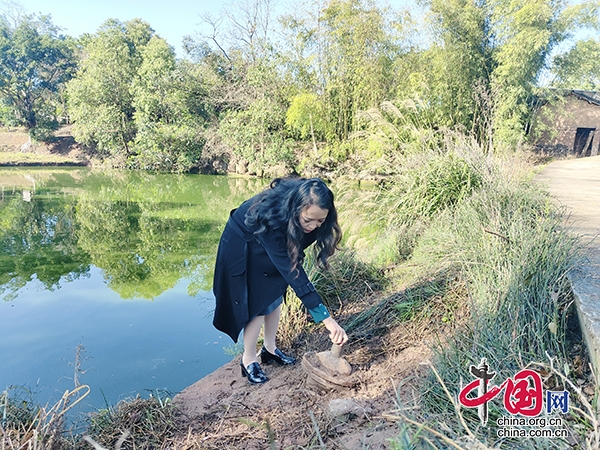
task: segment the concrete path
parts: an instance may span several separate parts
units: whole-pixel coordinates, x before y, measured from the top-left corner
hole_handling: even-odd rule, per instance
[[[581,237],[586,246],[584,258],[572,272],[570,276],[584,338],[586,342],[597,379],[600,375],[600,156],[562,160],[551,163],[542,170],[536,178],[552,195],[560,205],[565,206],[571,215],[569,225],[573,232]]]

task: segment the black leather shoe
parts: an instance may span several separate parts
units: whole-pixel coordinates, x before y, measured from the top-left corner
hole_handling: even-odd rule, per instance
[[[294,357],[286,355],[278,349],[275,350],[275,355],[266,350],[267,349],[263,346],[260,353],[261,362],[264,364],[268,364],[273,361],[280,365],[292,365],[296,363],[296,359]]]
[[[265,375],[257,361],[252,363],[246,367],[244,366],[243,361],[240,362],[241,370],[241,375],[247,378],[250,383],[255,384],[259,384],[264,383],[270,379]]]

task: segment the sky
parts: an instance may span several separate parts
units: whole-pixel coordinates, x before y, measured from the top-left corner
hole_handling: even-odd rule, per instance
[[[12,3],[19,4],[24,8],[24,12],[28,14],[50,14],[54,25],[61,27],[63,34],[78,37],[85,33],[94,34],[101,24],[111,17],[124,22],[138,17],[150,24],[157,34],[164,39],[175,49],[177,56],[184,57],[181,41],[185,35],[193,35],[202,30],[201,15],[207,13],[216,18],[221,11],[240,0],[52,0],[0,0],[0,12]],[[415,0],[382,0],[378,3],[390,5],[397,8],[415,4]],[[293,0],[270,0],[278,6],[276,11],[285,11],[286,5],[293,4]],[[582,0],[571,0],[573,4]]]
[[[0,0],[0,12],[10,3],[20,4],[26,14],[51,14],[53,24],[62,28],[62,34],[78,37],[85,33],[94,34],[101,24],[110,18],[118,19],[123,22],[137,18],[141,18],[151,26],[159,36],[166,40],[175,50],[178,57],[183,57],[182,40],[185,35],[193,35],[201,30],[201,14],[207,13],[216,18],[225,8],[229,8],[238,0],[53,0]],[[415,0],[381,0],[382,4],[408,5]],[[294,0],[272,0],[278,7],[277,11],[285,11],[286,5]]]
[[[85,33],[94,34],[101,24],[110,18],[118,19],[124,22],[138,17],[150,24],[157,34],[174,47],[178,56],[182,56],[181,42],[185,35],[192,35],[200,29],[200,13],[209,13],[216,16],[225,4],[225,0],[48,0],[0,0],[0,10],[7,3],[17,3],[23,6],[26,14],[51,14],[53,24],[62,28],[62,34],[78,37]]]

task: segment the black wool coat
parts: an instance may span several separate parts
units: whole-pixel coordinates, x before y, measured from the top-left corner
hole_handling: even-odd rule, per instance
[[[287,250],[286,237],[283,230],[275,229],[256,235],[244,224],[245,214],[255,198],[251,198],[232,212],[221,237],[216,259],[213,288],[216,302],[213,324],[217,329],[226,333],[236,342],[241,331],[249,321],[258,315],[268,306],[284,294],[289,285],[309,310],[319,306],[322,300],[300,265],[294,273],[290,273],[291,263]],[[314,242],[319,228],[305,236],[302,245],[304,249]]]

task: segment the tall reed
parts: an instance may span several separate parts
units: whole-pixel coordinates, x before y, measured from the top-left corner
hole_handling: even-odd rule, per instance
[[[490,184],[454,210],[441,215],[423,235],[414,253],[414,261],[427,261],[428,265],[451,269],[465,281],[470,293],[462,305],[469,310],[468,323],[437,349],[436,367],[447,385],[456,392],[460,390],[462,378],[469,377],[468,366],[477,365],[484,356],[500,381],[512,376],[532,363],[546,360],[548,354],[555,358],[564,366],[569,364],[567,344],[568,320],[573,313],[569,282],[567,275],[578,255],[578,242],[564,229],[564,215],[553,206],[550,197],[526,181],[512,185],[503,183]],[[433,411],[441,412],[453,409],[436,381],[432,380],[427,402]],[[501,413],[492,406],[492,415]]]
[[[448,133],[439,148],[418,154],[407,154],[400,161],[399,175],[361,198],[353,200],[354,211],[363,211],[365,228],[356,226],[348,242],[352,245],[362,241],[374,242],[381,237],[390,245],[385,251],[385,262],[396,267],[395,274],[403,278],[394,284],[402,285],[405,294],[391,297],[398,320],[413,320],[419,316],[416,312],[433,299],[446,294],[437,290],[430,294],[424,291],[417,297],[408,296],[411,286],[428,279],[444,280],[452,297],[440,303],[452,306],[461,320],[456,322],[452,333],[440,336],[433,364],[440,378],[432,376],[426,383],[423,396],[426,415],[432,420],[457,425],[456,409],[445,389],[457,395],[465,380],[470,380],[469,365],[477,365],[484,356],[500,381],[513,376],[521,369],[551,357],[569,372],[569,327],[573,312],[568,273],[578,257],[579,244],[565,226],[565,214],[532,180],[533,168],[517,153],[500,157],[484,152],[473,140],[455,133]],[[478,427],[477,411],[467,410],[464,419],[477,431],[476,438],[490,446],[499,444],[498,438],[489,430]],[[502,413],[498,404],[490,405],[490,421]],[[367,252],[379,247],[366,243],[361,250]],[[367,259],[383,261],[380,256],[370,254]],[[452,319],[452,311],[447,311],[446,317]]]
[[[58,450],[72,447],[66,435],[65,425],[67,412],[80,402],[89,394],[90,388],[86,385],[80,385],[71,391],[67,390],[60,399],[52,406],[40,406],[35,404],[32,399],[25,398],[19,395],[14,395],[15,388],[8,389],[0,394],[0,449],[5,450],[37,449],[44,450]]]

